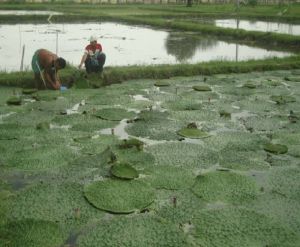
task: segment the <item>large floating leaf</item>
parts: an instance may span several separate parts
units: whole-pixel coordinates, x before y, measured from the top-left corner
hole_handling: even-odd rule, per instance
[[[156,188],[163,189],[172,189],[170,190],[183,189],[189,188],[193,185],[195,177],[195,176],[192,171],[181,167],[167,166],[153,166],[150,168],[148,168],[144,171],[147,175],[145,179],[150,182],[151,185]]]
[[[135,169],[130,165],[126,163],[115,163],[111,168],[111,173],[116,177],[126,179],[133,179],[138,177],[138,173],[136,169]]]
[[[177,132],[177,133],[182,136],[185,137],[189,138],[196,139],[206,138],[210,136],[208,133],[203,131],[196,128],[184,128]]]
[[[34,220],[28,219],[30,220],[18,221],[13,221],[6,225],[4,230],[2,230],[2,235],[0,230],[0,237],[4,234],[4,240],[1,240],[1,244],[5,244],[2,246],[13,247],[54,247],[63,245],[63,244],[67,237],[66,233],[56,224],[52,222],[45,221],[39,220]]]
[[[267,150],[265,151],[270,152],[276,154],[282,154],[287,153],[288,149],[288,147],[284,145],[278,144],[268,143],[264,145],[264,150]]]
[[[249,178],[245,176],[230,172],[225,172],[222,171],[218,172],[213,172],[205,174],[198,176],[194,185],[192,191],[201,198],[207,201],[212,202],[220,201],[225,202],[229,202],[234,204],[238,204],[242,202],[247,201],[254,199],[257,194],[257,189],[254,181]]]
[[[129,213],[133,212],[137,210],[141,210],[145,208],[152,203],[155,197],[154,195],[154,191],[151,187],[144,183],[140,181],[136,180],[106,180],[93,183],[85,187],[85,195],[89,202],[90,202],[96,207],[103,210],[111,212],[120,213]]]
[[[211,91],[211,88],[209,86],[205,85],[196,85],[198,86],[193,86],[193,89],[197,91]]]
[[[185,235],[179,227],[161,218],[149,215],[137,215],[139,216],[127,217],[121,217],[96,225],[95,228],[88,232],[86,235],[80,236],[78,243],[78,247],[88,247],[101,246],[110,247],[131,246],[129,247],[164,246],[180,247],[193,246],[189,244]]]
[[[134,112],[130,112],[124,109],[116,108],[104,108],[106,109],[102,109],[95,112],[95,115],[103,119],[115,121],[119,121],[123,119],[132,119],[134,118],[136,114]]]

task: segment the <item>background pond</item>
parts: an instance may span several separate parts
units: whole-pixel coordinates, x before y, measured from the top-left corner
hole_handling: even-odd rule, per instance
[[[292,55],[286,52],[270,51],[264,49],[220,41],[213,37],[202,36],[198,37],[194,34],[178,33],[156,30],[144,27],[131,26],[113,23],[87,23],[83,24],[30,24],[0,25],[0,59],[6,63],[0,63],[0,71],[15,71],[20,70],[21,61],[23,46],[25,46],[24,64],[24,68],[30,70],[30,65],[32,56],[37,49],[44,48],[55,52],[60,56],[64,57],[67,61],[75,66],[79,64],[81,57],[91,35],[96,35],[99,39],[107,56],[106,66],[146,65],[155,64],[167,64],[194,63],[215,60],[232,60],[239,61],[253,59],[260,59],[268,57],[282,57]]]
[[[61,15],[62,13],[51,11],[39,11],[29,10],[31,11],[25,10],[0,10],[0,15]]]
[[[300,35],[300,25],[298,24],[290,24],[277,22],[257,21],[242,20],[234,19],[222,19],[218,20],[215,20],[215,25],[219,27],[230,28],[238,28],[243,29],[249,31],[254,31],[273,32],[286,34],[295,35]]]

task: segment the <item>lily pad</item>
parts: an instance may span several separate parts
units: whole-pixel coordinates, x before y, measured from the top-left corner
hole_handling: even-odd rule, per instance
[[[256,85],[251,83],[245,83],[243,86],[243,87],[251,89],[255,89],[256,87]]]
[[[5,102],[9,105],[20,105],[22,104],[22,100],[21,98],[16,96],[13,96],[11,97]]]
[[[189,188],[193,185],[195,177],[196,177],[191,170],[192,169],[186,169],[181,167],[169,166],[153,166],[150,168],[146,168],[145,172],[147,176],[146,177],[145,179],[150,182],[151,185],[156,188],[161,189],[167,189],[172,190],[185,189]]]
[[[264,145],[264,150],[268,152],[269,152],[276,154],[282,154],[287,153],[288,149],[288,147],[284,145],[279,144],[275,144],[269,143]]]
[[[139,150],[143,150],[144,143],[143,142],[139,140],[134,138],[129,138],[131,139],[127,139],[123,140],[121,144],[119,144],[119,148],[121,148],[122,150],[122,148],[126,149],[136,147],[138,151]]]
[[[106,246],[108,247],[125,246],[135,247],[150,246],[163,246],[182,247],[191,246],[182,230],[177,226],[162,218],[146,214],[136,215],[132,217],[120,217],[110,220],[105,221],[100,224],[96,225],[94,229],[79,237],[78,243],[78,247]]]
[[[181,136],[189,138],[196,139],[206,138],[210,136],[208,133],[195,128],[184,128],[177,132],[177,133]]]
[[[271,100],[276,102],[278,104],[284,104],[289,103],[296,102],[296,99],[294,97],[287,95],[274,95],[270,97]]]
[[[36,93],[38,90],[33,88],[34,89],[24,89],[23,88],[22,93],[28,95]]]
[[[215,201],[227,202],[235,204],[238,204],[244,201],[248,201],[254,199],[257,193],[255,182],[249,178],[245,176],[230,172],[217,171],[219,172],[213,172],[198,176],[192,190],[195,194],[204,200],[210,202],[217,202]]]
[[[99,181],[86,186],[84,190],[85,190],[85,196],[89,202],[98,208],[107,211],[117,213],[131,213],[137,210],[141,210],[147,207],[153,202],[155,198],[155,194],[153,189],[148,185],[140,181],[136,180],[106,180],[104,181]]]
[[[37,124],[36,129],[41,130],[46,130],[50,129],[50,123],[48,122],[42,122]]]
[[[210,87],[206,85],[196,85],[198,86],[193,86],[193,89],[196,91],[212,91]]]
[[[222,111],[219,111],[220,117],[230,118],[231,117],[231,113],[224,110],[220,110]]]
[[[157,83],[156,81],[154,85],[158,87],[165,87],[170,86],[170,83],[162,81],[157,81]]]
[[[4,246],[21,247],[48,247],[59,246],[63,245],[64,241],[66,240],[67,236],[58,225],[52,222],[39,220],[34,220],[28,219],[30,220],[18,221],[13,221],[8,224],[3,230],[4,240],[0,240],[3,244],[4,242]],[[1,232],[0,230],[0,235],[2,235]]]
[[[115,163],[111,168],[111,173],[116,177],[126,179],[133,179],[138,177],[138,173],[137,170],[127,163]]]
[[[116,121],[120,121],[123,119],[132,119],[134,118],[136,114],[134,112],[130,112],[124,109],[118,108],[107,108],[103,109],[96,111],[94,115],[100,118],[107,120]]]

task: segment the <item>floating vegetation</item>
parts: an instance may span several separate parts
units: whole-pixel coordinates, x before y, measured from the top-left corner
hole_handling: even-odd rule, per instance
[[[283,154],[288,152],[288,147],[284,145],[278,144],[268,143],[264,145],[264,150],[271,153],[278,154]]]
[[[181,136],[194,139],[199,139],[206,138],[210,136],[208,133],[203,131],[196,128],[184,128],[177,132],[180,136]]]
[[[117,164],[113,164],[110,171],[111,171],[112,175],[113,175],[116,177],[123,179],[133,179],[138,177],[139,175],[136,169],[131,166],[130,164],[126,163],[115,163]]]
[[[42,123],[38,123],[36,127],[38,130],[49,130],[50,128],[50,123],[48,122],[40,122]]]
[[[106,221],[101,224],[96,225],[92,230],[85,235],[79,237],[78,244],[79,247],[106,246],[129,246],[133,247],[150,246],[163,246],[182,247],[191,246],[183,232],[175,225],[167,221],[162,218],[147,214],[143,215],[137,215],[130,217],[121,218],[119,217],[115,219]]]
[[[85,196],[91,204],[92,203],[95,207],[103,210],[115,213],[131,213],[135,211],[144,209],[148,206],[154,201],[155,195],[154,190],[148,185],[140,181],[136,180],[114,180],[110,179],[110,180],[101,181],[90,184],[85,187]]]
[[[1,238],[1,243],[5,245],[2,246],[21,247],[47,247],[60,246],[63,244],[67,237],[66,231],[65,231],[58,225],[52,222],[41,220],[37,220],[27,219],[29,220],[17,221],[13,221],[7,224],[4,229],[0,229],[0,236],[3,235],[5,239]]]
[[[201,211],[194,221],[196,234],[197,244],[201,246],[238,246],[245,247],[253,245],[264,246],[271,244],[287,246],[293,246],[298,240],[296,234],[293,230],[265,216],[254,211],[241,208],[233,208],[226,208]]]
[[[34,88],[30,89],[22,89],[22,94],[29,95],[33,94],[38,92],[38,90]]]
[[[285,95],[274,95],[270,97],[270,99],[278,104],[285,104],[289,103],[296,102],[296,100],[293,96]]]
[[[130,112],[124,109],[118,108],[105,108],[95,112],[94,115],[100,118],[107,120],[116,121],[120,121],[123,119],[132,119],[137,115],[133,112]]]
[[[220,117],[229,118],[231,118],[231,113],[224,110],[220,110],[222,111],[219,111]]]
[[[257,87],[256,84],[250,83],[245,83],[243,86],[243,87],[251,89],[255,89]]]
[[[167,189],[172,190],[185,189],[189,188],[193,185],[195,177],[196,177],[190,169],[189,170],[181,167],[167,166],[153,166],[145,169],[143,173],[147,175],[145,179],[154,187],[158,189]]]
[[[134,138],[129,138],[131,139],[126,139],[122,140],[122,143],[117,146],[122,149],[126,149],[136,147],[136,149],[140,151],[143,150],[144,144],[145,143],[139,140]]]
[[[158,81],[154,83],[155,86],[160,87],[166,87],[170,86],[170,83],[166,81]]]
[[[15,96],[10,97],[6,102],[8,105],[20,105],[22,104],[22,100],[21,97]]]
[[[209,202],[213,202],[220,201],[226,203],[238,204],[252,200],[256,197],[257,193],[258,192],[254,181],[249,178],[245,176],[230,172],[217,171],[219,172],[213,172],[201,175],[198,176],[192,190],[195,194],[204,200]]]
[[[196,85],[198,86],[193,86],[193,89],[196,91],[205,91],[203,92],[208,91],[212,91],[210,87],[207,85]]]

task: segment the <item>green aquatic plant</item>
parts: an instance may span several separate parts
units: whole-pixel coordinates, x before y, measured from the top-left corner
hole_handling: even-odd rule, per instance
[[[257,85],[249,82],[244,84],[243,85],[244,88],[254,89],[258,86]]]
[[[288,152],[288,147],[284,145],[278,144],[268,143],[264,145],[264,150],[271,153],[278,154],[283,154]]]
[[[288,227],[282,225],[263,214],[258,213],[254,211],[241,208],[229,207],[230,208],[225,208],[200,211],[193,222],[195,225],[195,231],[196,243],[201,246],[239,246],[243,247],[252,246],[296,246],[299,239],[294,231]]]
[[[207,85],[195,85],[197,86],[193,86],[193,89],[196,91],[211,91],[211,88]]]
[[[184,128],[180,130],[177,133],[181,136],[194,139],[199,139],[206,138],[210,136],[209,133],[208,133],[196,128]]]
[[[0,230],[0,239],[3,246],[12,247],[46,247],[61,246],[67,238],[67,232],[62,229],[59,225],[52,222],[41,220],[37,220],[30,219],[26,220],[18,221],[13,221],[7,224],[3,230]]]
[[[133,112],[128,111],[124,109],[118,108],[105,108],[95,112],[94,115],[100,118],[107,120],[115,121],[119,121],[123,119],[132,119],[134,118],[136,114]]]
[[[204,200],[208,202],[213,202],[220,201],[226,203],[238,204],[249,201],[254,199],[258,193],[255,182],[251,178],[231,172],[218,171],[200,175],[198,176],[195,183],[192,188],[192,191],[198,196]]]
[[[85,196],[89,202],[99,209],[111,212],[118,213],[131,213],[137,210],[141,210],[145,208],[151,204],[155,198],[155,194],[153,189],[148,185],[138,180],[116,180],[110,179],[108,180],[95,182],[85,186],[84,192]]]
[[[57,180],[51,183],[43,182],[45,183],[40,182],[27,188],[19,193],[11,203],[14,206],[9,209],[8,216],[10,219],[23,220],[30,219],[51,221],[52,222],[57,222],[67,230],[85,224],[91,220],[102,217],[103,213],[92,206],[85,200],[83,192],[83,186],[78,183],[67,183]],[[79,216],[77,211],[81,211]]]
[[[189,242],[185,234],[175,225],[159,217],[149,214],[140,214],[128,217],[120,217],[110,220],[108,220],[96,225],[93,229],[86,234],[79,237],[78,242],[79,247],[105,246],[109,247],[126,246],[136,247],[147,246],[165,246],[180,247],[193,246]]]
[[[9,105],[20,105],[22,104],[22,100],[21,97],[16,96],[12,96],[5,102]]]
[[[158,189],[167,189],[172,190],[185,189],[189,188],[193,185],[195,177],[196,177],[190,169],[186,169],[182,167],[168,166],[159,166],[155,166],[147,167],[142,173],[146,174],[145,180],[149,182],[152,186]]]
[[[166,87],[170,86],[170,83],[166,81],[158,81],[154,83],[155,86],[160,87]]]
[[[285,95],[272,95],[270,98],[271,100],[276,102],[278,104],[285,104],[289,103],[296,102],[296,100],[293,96]]]
[[[41,130],[49,130],[50,128],[50,123],[48,122],[41,122],[36,125],[36,129]]]
[[[113,164],[110,170],[111,174],[116,177],[123,179],[133,179],[138,177],[139,175],[136,169],[131,166],[130,164],[126,163],[116,163],[114,164]]]
[[[28,88],[23,88],[22,90],[22,94],[29,95],[33,94],[38,92],[39,91],[35,88],[30,88],[26,89]]]
[[[134,138],[128,138],[130,139],[126,139],[122,140],[122,143],[117,146],[122,149],[126,149],[136,147],[136,149],[140,151],[143,150],[144,144],[145,143],[139,140]]]

